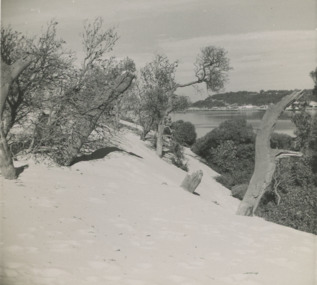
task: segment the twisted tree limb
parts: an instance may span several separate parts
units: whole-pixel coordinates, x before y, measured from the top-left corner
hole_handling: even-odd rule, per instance
[[[292,156],[301,156],[301,153],[284,150],[279,150],[271,149],[270,144],[270,138],[279,117],[284,110],[291,104],[302,96],[303,96],[303,91],[296,91],[291,94],[284,97],[276,105],[270,105],[263,117],[260,127],[256,137],[255,156],[255,168],[246,193],[238,208],[237,215],[253,216],[263,195],[266,191],[271,183],[276,166],[277,161],[283,157]]]

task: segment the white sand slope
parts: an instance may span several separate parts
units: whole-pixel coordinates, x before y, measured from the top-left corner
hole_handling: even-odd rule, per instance
[[[189,155],[190,170],[203,169],[205,177],[197,189],[200,196],[192,195],[178,187],[187,173],[159,159],[136,135],[126,131],[125,135],[126,141],[119,146],[128,152],[112,152],[103,159],[78,163],[69,168],[50,167],[32,164],[21,175],[17,181],[1,181],[1,285],[36,285],[127,284],[131,285],[152,284],[185,284],[294,285],[316,285],[316,236],[266,222],[259,218],[238,217],[234,213],[239,202],[230,196],[230,192],[213,180],[216,173]],[[131,152],[141,157],[126,153]]]

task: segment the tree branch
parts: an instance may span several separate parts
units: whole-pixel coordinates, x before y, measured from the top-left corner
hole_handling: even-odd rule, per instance
[[[272,150],[272,154],[277,160],[283,158],[292,156],[296,157],[300,157],[303,156],[303,153],[295,151],[285,150],[278,149],[276,150]]]
[[[5,104],[9,91],[11,85],[26,68],[31,64],[32,60],[32,59],[29,55],[27,58],[21,59],[15,62],[14,64],[10,65],[6,64],[1,58],[1,86],[0,107],[0,118],[1,120],[2,116]]]
[[[195,84],[197,84],[203,82],[203,80],[199,79],[188,83],[182,84],[176,84],[175,89],[176,90],[177,88],[181,88],[191,86]]]

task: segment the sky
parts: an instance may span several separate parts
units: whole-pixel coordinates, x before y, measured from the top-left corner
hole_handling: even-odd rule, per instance
[[[80,54],[82,50],[80,33],[83,29],[84,21],[102,17],[106,28],[115,27],[120,37],[113,52],[118,58],[131,57],[139,69],[153,59],[156,54],[165,54],[171,60],[179,60],[176,78],[179,83],[185,83],[194,80],[194,65],[195,59],[201,48],[211,45],[224,48],[228,53],[232,69],[229,74],[229,81],[225,87],[225,91],[254,91],[278,89],[295,89],[312,88],[313,82],[308,74],[317,67],[317,0],[311,0],[52,0],[1,0],[1,25],[10,25],[15,29],[31,36],[39,33],[52,18],[59,22],[58,33],[67,43],[69,48]],[[202,99],[209,94],[203,87],[200,92],[190,87],[179,89],[177,93],[189,96],[193,101]]]

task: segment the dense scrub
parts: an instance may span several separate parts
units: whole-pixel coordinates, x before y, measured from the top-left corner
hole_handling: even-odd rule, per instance
[[[271,138],[271,147],[280,149],[299,150],[303,152],[303,157],[299,158],[292,157],[281,159],[278,164],[271,185],[262,199],[256,214],[268,220],[297,229],[317,234],[317,169],[316,165],[317,149],[317,115],[313,118],[307,117],[307,112],[294,116],[294,121],[297,128],[297,137],[293,138],[287,135],[274,133]],[[201,138],[192,146],[192,150],[197,154],[205,158],[210,166],[220,174],[216,179],[227,188],[237,191],[234,195],[240,199],[242,199],[250,179],[252,175],[254,166],[255,136],[251,126],[247,124],[245,120],[228,120]]]
[[[254,151],[255,135],[251,125],[247,124],[246,120],[242,119],[230,120],[224,122],[203,137],[198,139],[192,147],[193,152],[205,158],[210,166],[218,172],[221,176],[217,180],[229,189],[238,184],[248,183],[253,171],[254,163]]]

